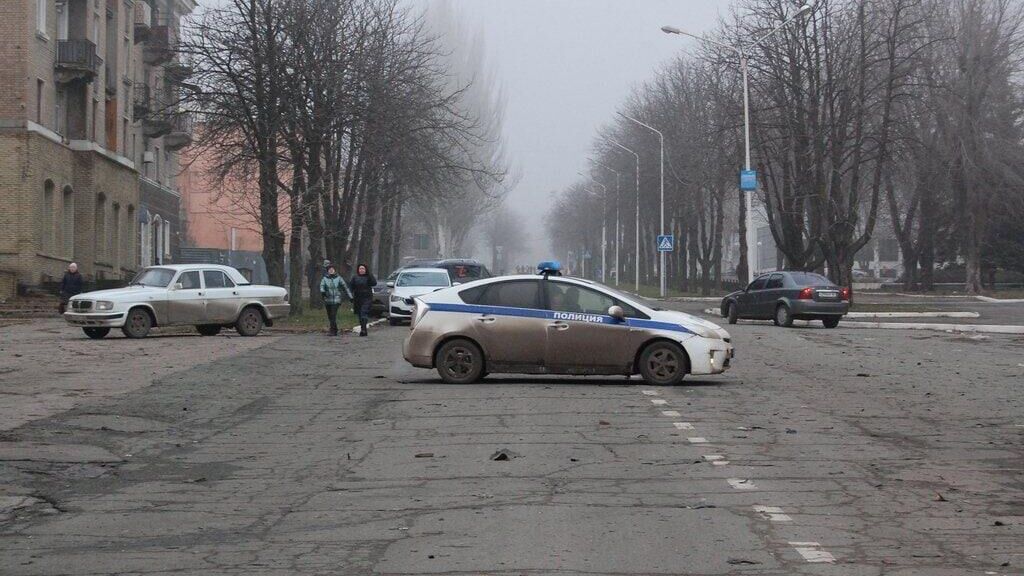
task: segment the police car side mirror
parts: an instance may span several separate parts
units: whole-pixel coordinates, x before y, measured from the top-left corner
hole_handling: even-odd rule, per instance
[[[620,322],[626,320],[625,313],[623,308],[617,305],[612,305],[608,310],[608,315]]]
[[[385,283],[388,288],[392,288],[395,286],[395,282],[393,281],[389,281]]]
[[[176,291],[184,289],[183,288],[183,284],[181,283],[176,283],[172,286],[172,290]]]

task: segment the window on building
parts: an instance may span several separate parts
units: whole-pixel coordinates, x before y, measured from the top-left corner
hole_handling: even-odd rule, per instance
[[[55,109],[54,128],[57,133],[63,136],[67,134],[67,93],[63,87],[58,85],[55,96]]]
[[[128,122],[127,118],[122,118],[122,131],[121,154],[127,157],[128,153]]]
[[[125,220],[125,233],[122,238],[123,246],[122,253],[124,258],[123,262],[127,263],[130,267],[132,262],[135,262],[134,257],[134,249],[137,239],[135,235],[135,219],[136,217],[134,205],[129,205],[127,209]]]
[[[162,158],[159,147],[154,147],[154,158],[155,180],[159,182],[161,177],[161,162]]]
[[[40,206],[38,227],[39,237],[40,251],[45,254],[52,254],[54,246],[54,216],[53,212],[54,206],[54,194],[55,186],[52,180],[46,180],[44,184],[44,188]]]
[[[43,123],[42,115],[43,105],[43,99],[44,81],[41,79],[37,79],[36,86],[36,123],[42,125]]]
[[[162,228],[163,234],[163,239],[162,243],[163,249],[163,257],[166,258],[170,257],[171,253],[171,236],[170,223],[166,222]]]
[[[129,40],[126,37],[123,41],[123,52],[122,52],[124,56],[123,60],[124,64],[123,73],[126,78],[129,74],[130,68],[131,55],[130,44]]]
[[[120,232],[121,220],[120,213],[121,209],[118,203],[112,204],[112,215],[110,225],[110,240],[109,245],[111,253],[110,263],[113,265],[115,276],[120,269],[121,263],[121,230]]]
[[[90,126],[91,134],[91,140],[96,141],[98,140],[97,133],[97,121],[99,114],[98,108],[99,102],[95,98],[92,102],[92,107],[91,128]]]
[[[107,262],[105,251],[107,246],[106,229],[106,196],[102,193],[98,193],[94,209],[94,228],[93,232],[94,248],[94,261],[99,262]]]
[[[44,34],[46,33],[47,21],[48,0],[36,0],[37,22],[37,30]]]
[[[75,235],[75,206],[73,190],[69,187],[65,187],[62,197],[62,202],[61,211],[62,217],[61,232],[63,236],[63,244],[62,248],[63,254],[66,258],[73,258],[75,255],[74,245]]]
[[[427,250],[429,247],[429,235],[425,234],[415,234],[413,243],[416,250]]]
[[[56,5],[57,17],[57,40],[68,40],[68,12],[67,1],[59,0]]]

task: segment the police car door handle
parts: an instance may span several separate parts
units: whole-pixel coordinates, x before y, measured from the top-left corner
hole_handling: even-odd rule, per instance
[[[477,318],[477,320],[483,323],[492,323],[496,320],[495,317],[491,316],[481,316]]]
[[[570,327],[566,322],[557,321],[548,325],[549,328],[553,328],[561,331],[566,330]]]

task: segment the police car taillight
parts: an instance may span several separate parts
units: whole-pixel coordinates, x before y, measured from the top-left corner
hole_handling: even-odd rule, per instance
[[[417,299],[414,302],[414,309],[410,323],[410,329],[414,328],[420,319],[425,316],[429,309],[429,305]]]

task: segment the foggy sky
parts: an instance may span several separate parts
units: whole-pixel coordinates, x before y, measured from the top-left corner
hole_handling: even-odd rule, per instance
[[[626,99],[633,87],[653,76],[655,70],[685,48],[692,48],[696,41],[660,32],[660,27],[669,24],[697,34],[715,27],[719,13],[726,14],[731,0],[453,0],[453,5],[465,17],[471,29],[479,29],[485,36],[489,67],[495,68],[497,78],[506,93],[507,105],[504,130],[510,162],[520,170],[521,178],[508,197],[509,207],[534,221],[533,251],[526,263],[546,257],[551,250],[541,228],[552,194],[580,179],[576,172],[586,171],[588,157],[598,126],[611,121],[617,107]]]

